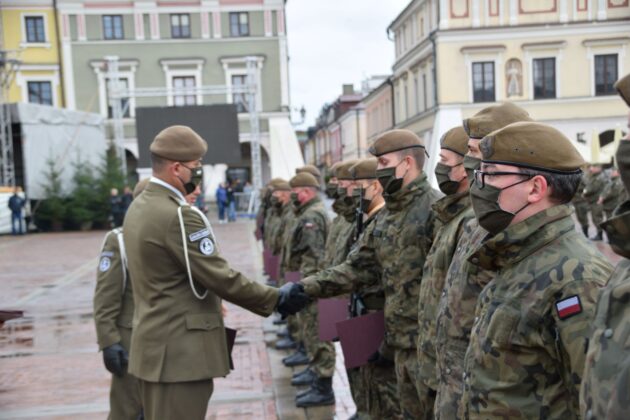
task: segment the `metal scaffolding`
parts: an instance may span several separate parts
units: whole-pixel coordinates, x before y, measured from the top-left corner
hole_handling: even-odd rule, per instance
[[[16,182],[14,157],[13,148],[13,140],[10,108],[8,102],[10,85],[21,62],[16,57],[18,52],[0,50],[0,186],[9,186],[14,187]]]
[[[247,103],[243,104],[246,108],[249,115],[250,129],[252,185],[258,192],[262,187],[262,176],[258,98],[258,58],[251,56],[245,58],[247,73],[247,84],[237,86],[215,85],[176,88],[166,87],[128,89],[120,80],[118,57],[114,56],[106,56],[107,70],[106,76],[108,83],[108,101],[112,109],[112,120],[114,135],[114,144],[120,155],[124,173],[126,177],[126,160],[124,144],[124,132],[123,119],[131,98],[166,97],[172,96],[199,95],[203,96],[240,94],[247,95]]]

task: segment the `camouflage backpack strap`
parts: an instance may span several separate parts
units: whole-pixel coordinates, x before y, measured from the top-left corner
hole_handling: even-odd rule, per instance
[[[119,246],[120,252],[121,261],[121,265],[123,277],[123,282],[122,293],[124,293],[126,289],[127,281],[127,257],[124,243],[123,238],[123,233],[122,228],[117,228],[112,231],[116,234]]]
[[[205,299],[208,294],[208,290],[205,290],[201,295],[195,287],[191,272],[191,270],[188,252],[187,241],[182,209],[185,207],[190,208],[196,210],[195,208],[190,206],[187,203],[179,201],[178,213],[179,223],[182,236],[182,243],[186,265],[187,274],[189,282],[189,284],[194,295],[197,299],[201,300]],[[216,241],[209,222],[201,212],[197,210],[201,215],[203,222],[209,230],[216,245]]]

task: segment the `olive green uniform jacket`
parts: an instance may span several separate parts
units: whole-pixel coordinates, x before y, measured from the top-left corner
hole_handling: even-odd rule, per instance
[[[142,194],[132,202],[124,222],[124,241],[127,252],[129,272],[133,283],[135,307],[134,328],[131,343],[129,371],[140,379],[151,382],[179,382],[203,380],[224,376],[229,372],[228,353],[221,309],[221,298],[263,316],[271,314],[277,303],[279,295],[276,289],[252,281],[230,267],[220,254],[207,219],[197,210],[189,206],[171,190],[151,181]],[[186,252],[188,256],[191,281],[188,274]],[[199,299],[196,294],[206,297]]]
[[[575,228],[570,205],[558,205],[538,213],[490,238],[470,257],[470,261],[494,273],[494,277],[481,293],[478,300],[475,319],[465,360],[463,408],[465,418],[537,418],[572,419],[579,417],[579,392],[596,300],[600,288],[605,285],[612,272],[612,265]]]

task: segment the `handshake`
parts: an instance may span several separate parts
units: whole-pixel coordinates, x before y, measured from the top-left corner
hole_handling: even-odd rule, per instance
[[[277,305],[277,310],[283,318],[288,315],[292,315],[303,309],[311,300],[309,296],[305,293],[303,285],[299,283],[287,283],[279,288],[279,297]]]

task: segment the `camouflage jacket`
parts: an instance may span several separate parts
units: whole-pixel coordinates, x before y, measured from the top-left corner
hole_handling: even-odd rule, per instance
[[[270,206],[266,213],[266,216],[264,222],[263,242],[267,248],[272,248],[272,243],[275,232],[277,229],[281,214],[281,209],[275,208],[274,206]]]
[[[292,209],[292,205],[289,203],[282,206],[280,213],[280,215],[270,239],[270,246],[271,250],[274,255],[280,255],[282,250],[283,245],[285,242],[286,231],[290,225],[291,221],[294,217],[294,213]]]
[[[324,268],[324,256],[326,239],[329,228],[329,223],[325,208],[323,203],[319,197],[315,197],[310,201],[300,206],[295,213],[295,221],[287,244],[288,250],[287,271],[299,271],[303,277],[311,275]]]
[[[434,203],[432,207],[441,226],[436,230],[435,238],[424,265],[418,303],[418,338],[417,343],[421,377],[431,389],[437,389],[435,342],[435,325],[438,305],[444,288],[445,277],[456,249],[457,244],[464,230],[464,225],[475,216],[471,204],[469,193],[465,192],[446,196]]]
[[[304,281],[304,286],[309,296],[328,297],[350,292],[361,284],[366,285],[375,285],[380,279],[385,295],[385,303],[384,307],[386,328],[385,339],[386,347],[405,349],[414,349],[417,341],[418,313],[417,305],[423,265],[432,243],[435,216],[430,206],[441,196],[438,192],[432,189],[426,179],[426,175],[423,174],[393,195],[386,197],[386,207],[380,212],[373,225],[362,236],[343,263],[332,268],[327,269]]]
[[[294,207],[291,203],[286,204],[287,212],[281,222],[284,226],[281,237],[279,239],[281,240],[280,257],[280,278],[282,283],[284,278],[284,274],[289,271],[292,271],[289,269],[290,257],[291,253],[289,247],[289,243],[294,231],[297,218]]]
[[[586,201],[582,194],[583,193],[586,186],[589,182],[590,177],[590,173],[586,172],[582,175],[576,194],[573,197],[572,202],[574,205],[578,205],[584,203],[586,203]]]
[[[585,187],[582,194],[586,201],[591,204],[594,204],[598,201],[600,194],[604,189],[607,183],[606,176],[603,172],[598,173],[590,175],[585,182]]]
[[[615,216],[601,225],[607,233],[614,251],[625,257],[618,265],[609,282],[600,295],[598,302],[589,349],[587,354],[580,398],[582,416],[586,419],[625,419],[630,411],[630,394],[628,390],[628,380],[630,373],[630,353],[627,346],[630,341],[630,330],[627,326],[630,319],[630,306],[627,301],[630,291],[630,202],[626,202],[615,211]]]
[[[603,209],[606,211],[611,212],[619,205],[623,202],[628,199],[628,197],[620,176],[611,177],[606,186],[601,194]]]
[[[476,219],[472,218],[463,226],[463,230],[447,272],[445,282],[438,305],[436,319],[435,351],[436,355],[438,380],[440,384],[440,392],[450,392],[450,390],[462,390],[463,384],[464,360],[470,337],[470,333],[474,320],[474,315],[477,299],[482,290],[491,280],[493,273],[469,262],[470,254],[478,249],[488,232],[479,226]],[[435,415],[441,418],[448,418],[452,412],[459,412],[459,407],[445,407],[446,412],[442,415]],[[442,399],[461,403],[460,393]]]
[[[325,267],[330,267],[338,264],[344,261],[349,249],[348,233],[353,231],[354,226],[345,219],[342,215],[339,215],[332,221],[326,243],[325,262],[324,261]]]
[[[568,419],[579,418],[579,391],[595,303],[599,289],[605,285],[612,272],[612,265],[575,228],[570,205],[559,205],[538,213],[487,240],[470,258],[471,262],[495,273],[494,277],[479,296],[475,319],[465,360],[463,407],[465,418],[547,418]]]

